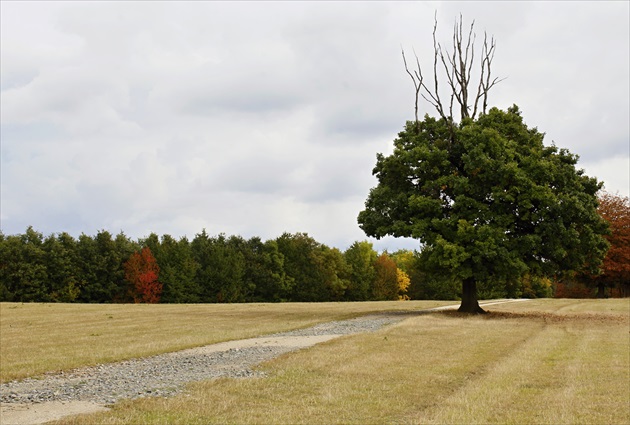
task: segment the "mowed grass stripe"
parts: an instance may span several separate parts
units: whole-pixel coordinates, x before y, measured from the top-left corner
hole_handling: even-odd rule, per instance
[[[630,399],[629,376],[630,365],[627,354],[630,345],[624,335],[628,333],[628,325],[615,322],[592,325],[584,321],[580,323],[562,323],[548,324],[510,356],[490,367],[484,376],[465,385],[440,405],[409,418],[409,423],[464,423],[473,420],[478,423],[516,424],[529,423],[562,424],[626,424],[630,418],[628,403]]]
[[[481,378],[463,387],[452,396],[445,400],[440,407],[417,417],[413,422],[418,423],[458,423],[464,417],[475,417],[481,423],[514,423],[505,417],[507,411],[509,417],[516,416],[521,418],[516,423],[541,423],[541,419],[536,413],[548,411],[550,404],[558,403],[556,399],[545,399],[541,394],[546,387],[558,388],[557,378],[544,375],[545,371],[540,368],[550,355],[556,355],[566,350],[561,345],[573,342],[558,338],[562,332],[556,329],[541,328],[534,337],[508,357],[488,368],[488,372]],[[527,410],[521,411],[520,406],[522,401]],[[560,369],[564,369],[564,365],[560,365]],[[537,406],[532,411],[532,406]]]
[[[0,303],[0,382],[40,375],[44,373],[170,352],[224,341],[247,338],[309,326],[319,323],[383,311],[424,309],[454,303],[434,301],[415,301],[401,302],[338,303],[231,304],[175,305],[67,304],[42,304]]]

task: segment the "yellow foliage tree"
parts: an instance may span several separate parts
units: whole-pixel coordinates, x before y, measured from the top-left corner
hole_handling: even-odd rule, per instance
[[[399,291],[398,300],[410,300],[409,296],[407,295],[407,291],[410,284],[410,279],[408,275],[404,271],[397,267],[397,272],[398,293]]]

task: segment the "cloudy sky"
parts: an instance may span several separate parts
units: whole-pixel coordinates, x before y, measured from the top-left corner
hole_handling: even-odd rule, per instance
[[[440,41],[449,44],[455,18],[462,12],[466,26],[474,19],[478,34],[493,34],[498,42],[492,73],[508,78],[491,91],[490,104],[504,109],[515,103],[522,109],[526,123],[546,133],[546,140],[580,155],[580,168],[604,181],[608,191],[630,194],[629,109],[629,2],[159,2],[1,2],[1,231],[6,234],[22,233],[30,225],[44,233],[96,234],[101,228],[137,239],[152,233],[192,237],[204,228],[210,233],[274,238],[285,232],[306,232],[320,242],[343,249],[365,237],[355,220],[376,180],[371,174],[377,152],[390,153],[393,139],[413,113],[413,86],[403,67],[400,49],[415,50],[428,72],[432,63],[431,28],[437,10]],[[415,240],[370,239],[377,249],[417,248]],[[435,113],[427,103],[421,105],[421,113]]]

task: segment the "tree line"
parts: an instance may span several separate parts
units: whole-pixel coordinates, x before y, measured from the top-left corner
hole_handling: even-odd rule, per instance
[[[204,229],[191,240],[153,233],[134,242],[122,232],[115,236],[103,229],[94,236],[81,234],[77,239],[65,232],[46,236],[29,226],[23,234],[5,235],[0,231],[0,301],[108,303],[115,302],[156,302],[167,303],[367,301],[372,300],[423,299],[457,300],[461,298],[461,281],[430,260],[431,250],[426,248],[416,251],[377,252],[368,241],[356,241],[344,251],[326,246],[305,233],[284,233],[278,238],[265,241],[256,236],[246,240],[242,236],[209,235]],[[552,297],[630,296],[630,200],[626,197],[601,191],[598,196],[598,212],[611,228],[605,237],[610,245],[599,274],[577,273],[562,277],[529,273],[507,282],[487,278],[479,282],[478,291],[480,299],[511,297]]]
[[[211,236],[204,230],[191,240],[185,237],[176,239],[169,235],[159,236],[153,233],[141,240],[133,241],[122,232],[115,236],[103,229],[94,236],[82,234],[77,239],[65,232],[46,236],[30,227],[22,234],[6,236],[0,232],[0,301],[105,303],[114,302],[218,303],[302,301],[306,302],[329,301],[391,300],[405,299],[410,280],[394,261],[395,256],[387,253],[378,254],[369,242],[356,242],[344,252],[320,243],[305,233],[284,234],[275,239],[264,241],[258,237],[248,239],[238,236]]]
[[[152,234],[135,242],[122,232],[115,236],[104,229],[93,236],[83,234],[76,238],[65,232],[46,236],[29,226],[23,234],[11,235],[0,234],[0,301],[106,303],[127,302],[196,303],[282,302],[358,301],[413,299],[458,299],[460,289],[457,283],[424,266],[422,253],[413,251],[377,252],[368,241],[357,241],[344,251],[326,246],[305,233],[283,234],[278,238],[265,241],[258,237],[246,239],[240,236],[210,235],[204,230],[191,239]],[[514,285],[506,291],[489,284],[479,289],[484,297],[513,296],[551,296],[551,283],[545,280],[528,279]]]

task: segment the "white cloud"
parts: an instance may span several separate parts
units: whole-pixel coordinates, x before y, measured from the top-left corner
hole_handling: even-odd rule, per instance
[[[465,20],[476,19],[476,29],[496,35],[495,75],[508,77],[490,96],[502,109],[516,102],[521,108],[527,123],[547,133],[547,140],[582,156],[580,165],[606,182],[608,190],[628,193],[628,3],[398,2],[378,3],[116,2],[1,2],[1,220],[4,233],[21,233],[29,224],[46,233],[63,231],[92,234],[102,228],[140,238],[151,232],[192,237],[200,231],[272,238],[284,232],[307,232],[321,242],[345,248],[355,240],[366,239],[355,220],[371,187],[376,183],[371,174],[377,152],[391,152],[391,142],[413,114],[413,87],[401,64],[400,48],[415,49],[427,70],[431,68],[433,16],[437,8],[442,40],[449,42],[452,23],[461,10]],[[379,249],[416,248],[416,241],[387,239],[374,243]],[[420,113],[435,113],[425,102]]]
[[[580,161],[578,167],[584,169],[586,175],[593,177],[604,183],[604,190],[613,193],[618,193],[619,195],[629,197],[630,195],[630,143],[625,154],[621,154],[607,157],[602,159],[589,161]]]

